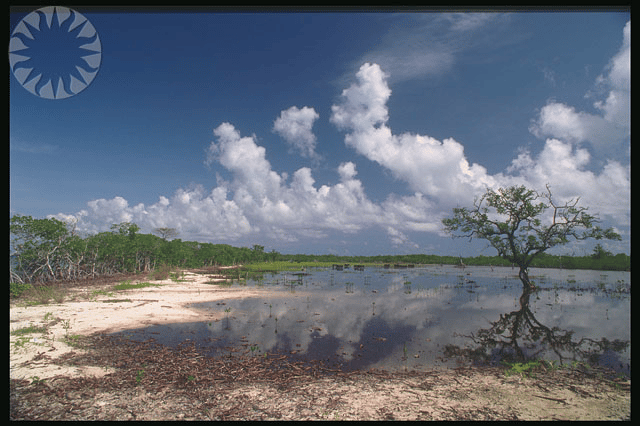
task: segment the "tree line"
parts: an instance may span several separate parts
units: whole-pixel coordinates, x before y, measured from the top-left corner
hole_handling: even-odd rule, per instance
[[[235,247],[225,244],[205,243],[168,238],[178,236],[174,228],[157,228],[154,232],[159,235],[139,233],[140,229],[135,223],[125,222],[112,225],[110,231],[84,236],[79,235],[74,226],[54,218],[44,219],[35,219],[30,216],[17,215],[10,218],[10,282],[35,284],[39,283],[71,281],[108,276],[125,273],[147,273],[165,265],[182,268],[195,268],[264,262],[288,261],[293,262],[372,263],[450,264],[510,266],[509,261],[499,256],[479,256],[466,258],[423,254],[362,256],[313,255],[305,254],[282,254],[274,250],[266,252],[263,246],[257,244],[250,247]],[[624,254],[613,255],[598,245],[592,255],[580,257],[566,256],[555,256],[543,253],[532,262],[531,266],[573,269],[630,270],[630,257]]]
[[[360,256],[314,255],[304,254],[278,254],[277,261],[287,261],[304,263],[317,262],[360,264],[372,263],[377,264],[432,264],[478,266],[513,266],[510,261],[499,256],[487,256],[483,255],[470,257],[448,256],[425,254],[391,255]],[[630,271],[630,256],[623,254],[613,254],[602,249],[601,245],[597,245],[592,254],[584,256],[576,256],[541,254],[531,262],[531,267],[548,268],[581,269]]]
[[[265,253],[263,246],[255,245],[251,248],[230,246],[225,244],[204,243],[175,239],[168,241],[168,237],[177,235],[172,228],[159,228],[154,231],[161,236],[139,233],[140,229],[135,223],[125,222],[112,225],[111,230],[83,237],[75,230],[74,226],[53,218],[45,219],[35,219],[30,216],[17,215],[10,218],[10,282],[23,283],[39,283],[65,281],[73,281],[125,273],[143,273],[152,271],[164,265],[183,268],[194,268],[238,264],[261,261],[267,261],[273,258],[273,253]]]

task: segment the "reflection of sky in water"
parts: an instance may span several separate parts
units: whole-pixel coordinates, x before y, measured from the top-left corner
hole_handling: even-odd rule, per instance
[[[297,277],[291,273],[267,275],[260,281],[251,281],[245,285],[262,287],[266,294],[261,298],[233,299],[191,305],[195,308],[220,313],[226,316],[220,321],[148,327],[135,333],[154,338],[160,343],[173,345],[189,339],[220,353],[226,353],[224,347],[242,345],[240,349],[251,355],[250,347],[259,348],[259,353],[277,351],[313,359],[326,359],[347,368],[430,368],[441,365],[442,348],[448,344],[472,348],[472,342],[467,337],[482,328],[487,328],[503,314],[518,310],[522,286],[515,270],[508,268],[468,267],[464,270],[446,266],[431,266],[418,268],[391,270],[368,268],[364,271],[320,269],[309,271],[310,275]],[[630,295],[606,295],[600,288],[613,289],[622,284],[629,289],[630,272],[616,272],[533,269],[529,275],[543,290],[532,294],[529,305],[537,320],[546,326],[575,331],[575,340],[582,337],[630,340]],[[623,363],[630,363],[630,348],[622,356]]]

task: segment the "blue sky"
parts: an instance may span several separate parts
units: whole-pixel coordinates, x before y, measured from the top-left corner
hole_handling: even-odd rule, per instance
[[[458,255],[495,254],[485,243],[453,240],[443,234],[440,222],[456,206],[468,206],[487,189],[521,183],[541,191],[548,182],[559,201],[575,198],[623,235],[623,242],[603,242],[612,252],[630,252],[630,13],[625,11],[526,13],[224,13],[208,10],[158,13],[77,9],[94,27],[101,43],[100,69],[85,90],[65,99],[44,99],[28,92],[12,74],[10,80],[10,213],[77,221],[77,229],[87,233],[107,230],[111,224],[132,220],[148,233],[157,227],[177,227],[181,239],[249,246],[257,243],[284,253],[386,254],[397,253],[426,253]],[[579,255],[590,253],[593,244],[573,244],[556,252]],[[11,15],[11,31],[29,10]]]

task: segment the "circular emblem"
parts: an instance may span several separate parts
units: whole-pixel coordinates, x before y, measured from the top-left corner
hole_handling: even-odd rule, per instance
[[[9,60],[12,73],[20,84],[31,93],[42,98],[51,99],[64,99],[80,93],[93,81],[99,69],[102,57],[100,40],[97,32],[93,26],[83,15],[69,8],[54,6],[37,9],[24,17],[15,27],[9,43]]]

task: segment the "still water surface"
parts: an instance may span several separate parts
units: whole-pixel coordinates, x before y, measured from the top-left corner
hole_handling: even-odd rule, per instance
[[[448,266],[429,265],[403,269],[365,268],[363,272],[350,269],[313,268],[302,273],[285,272],[266,275],[261,279],[232,284],[261,287],[265,294],[260,298],[232,299],[190,305],[195,309],[223,314],[223,320],[156,326],[121,332],[136,340],[155,339],[158,343],[174,346],[188,339],[212,355],[228,355],[239,353],[254,356],[277,352],[299,359],[320,359],[345,370],[368,368],[427,370],[436,367],[453,367],[461,363],[497,363],[519,353],[524,356],[566,363],[576,360],[600,364],[630,375],[630,272],[531,268],[529,274],[540,290],[525,297],[516,269],[500,267],[468,267],[464,269]],[[485,355],[480,359],[469,356],[469,349]]]

